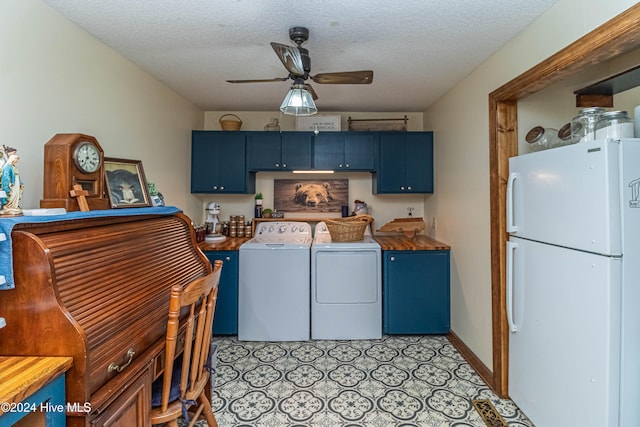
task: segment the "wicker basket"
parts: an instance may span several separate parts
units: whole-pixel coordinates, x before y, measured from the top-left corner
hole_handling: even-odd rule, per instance
[[[369,215],[357,215],[357,216],[335,219],[325,219],[324,221],[331,236],[333,242],[350,242],[363,240],[365,230],[368,224],[372,221],[372,217]]]
[[[231,131],[235,131],[240,130],[242,124],[242,120],[237,116],[233,114],[226,114],[222,116],[221,116],[219,120],[222,130]],[[234,117],[238,120],[225,120],[224,118],[229,116]]]

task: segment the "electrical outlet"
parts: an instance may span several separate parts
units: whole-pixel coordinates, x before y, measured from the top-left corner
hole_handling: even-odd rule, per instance
[[[408,208],[407,206],[408,216],[411,217],[412,217],[414,209],[414,207],[409,206]]]

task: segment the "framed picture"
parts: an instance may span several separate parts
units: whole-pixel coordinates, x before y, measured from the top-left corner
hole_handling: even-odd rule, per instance
[[[147,207],[151,206],[150,198],[148,192],[147,184],[141,161],[137,160],[133,160],[110,158],[105,158],[104,162],[105,172],[105,185],[107,189],[109,201],[112,208]]]
[[[274,182],[274,207],[277,211],[290,212],[314,212],[318,213],[331,212],[341,212],[341,207],[348,204],[348,179],[303,179],[299,180],[291,179],[276,179]]]

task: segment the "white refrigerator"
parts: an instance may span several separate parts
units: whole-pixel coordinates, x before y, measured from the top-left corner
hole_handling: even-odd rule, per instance
[[[507,230],[506,309],[509,326],[509,396],[537,427],[579,426],[584,427],[640,427],[640,139],[596,140],[510,158],[510,173],[507,185]]]

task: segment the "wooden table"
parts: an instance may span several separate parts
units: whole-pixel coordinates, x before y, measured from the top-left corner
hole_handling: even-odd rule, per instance
[[[0,427],[16,425],[57,427],[66,425],[65,373],[72,365],[73,358],[69,357],[26,357],[0,356]]]

